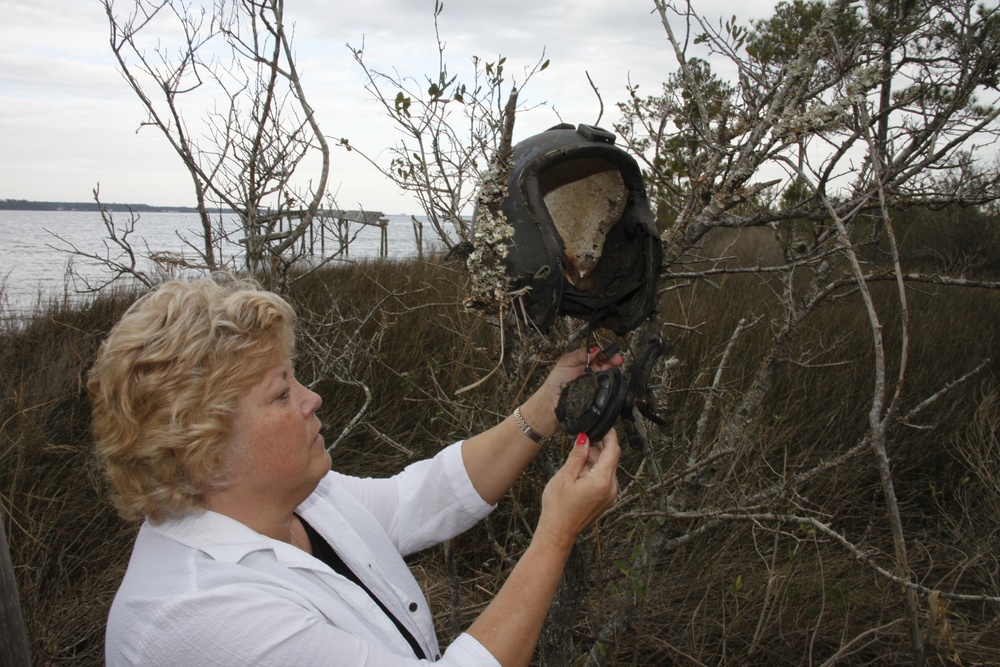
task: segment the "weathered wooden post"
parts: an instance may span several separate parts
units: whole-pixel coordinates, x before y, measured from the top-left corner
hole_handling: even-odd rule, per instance
[[[412,215],[411,216],[411,220],[413,225],[416,244],[418,261],[423,261],[422,242],[422,235],[423,227],[422,222]]]
[[[321,245],[320,255],[321,259],[326,257],[325,244],[326,229],[327,223],[327,219],[325,216],[320,218],[320,247]]]
[[[309,240],[309,256],[315,256],[315,236],[314,234],[315,216],[310,223],[308,230]]]
[[[0,665],[7,667],[29,667],[30,661],[28,644],[25,626],[19,602],[19,598],[10,557],[9,547],[6,536],[4,522],[0,519]]]

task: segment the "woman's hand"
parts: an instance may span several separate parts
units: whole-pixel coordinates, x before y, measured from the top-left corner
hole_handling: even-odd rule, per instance
[[[489,430],[467,439],[462,448],[465,467],[475,489],[485,501],[492,504],[498,501],[540,450],[539,445],[526,437],[513,417],[508,417],[504,422]],[[532,429],[544,436],[554,435],[561,429],[554,413],[562,387],[583,373],[587,365],[588,352],[580,349],[562,356],[541,387],[521,407],[521,415]],[[599,357],[599,348],[591,352],[591,366],[596,370],[602,370],[623,363],[621,356],[616,354],[609,359]]]
[[[600,443],[590,444],[585,434],[581,435],[565,463],[546,485],[542,498],[542,512],[532,541],[493,601],[485,609],[468,630],[502,665],[520,666],[529,664],[554,595],[573,545],[578,535],[595,521],[614,500],[618,491],[616,472],[620,451],[616,433],[611,429]]]
[[[582,348],[564,354],[557,362],[543,384],[522,406],[522,414],[533,429],[547,436],[555,434],[559,429],[558,421],[555,416],[555,411],[562,389],[586,370],[589,358],[591,368],[595,371],[602,371],[614,366],[621,366],[625,359],[619,354],[615,353],[609,358],[603,355],[600,349],[595,347],[588,351]]]
[[[612,429],[604,436],[603,440],[592,445],[585,434],[579,435],[566,462],[547,484],[542,495],[542,511],[534,538],[547,540],[560,549],[570,549],[580,533],[590,526],[614,501],[618,492],[616,472],[621,452],[616,432]]]

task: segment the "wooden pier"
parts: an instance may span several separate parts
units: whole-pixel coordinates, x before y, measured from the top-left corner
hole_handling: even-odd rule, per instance
[[[389,220],[379,211],[327,209],[319,209],[314,216],[314,222],[299,240],[298,252],[302,255],[316,256],[316,243],[319,242],[319,256],[326,257],[326,242],[329,230],[338,246],[336,252],[349,255],[350,241],[350,224],[356,224],[380,228],[380,247],[379,256],[383,258],[388,256],[388,246],[387,231]],[[265,214],[258,217],[262,227],[274,230],[258,239],[263,243],[268,245],[286,239],[298,225],[306,213],[306,209],[298,209]],[[248,244],[248,238],[242,238],[237,241],[244,246]]]

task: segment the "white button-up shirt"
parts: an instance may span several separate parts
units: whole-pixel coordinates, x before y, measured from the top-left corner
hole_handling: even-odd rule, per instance
[[[364,590],[317,559],[288,544],[267,537],[224,515],[208,511],[158,523],[145,522],[140,529],[126,574],[110,610],[106,636],[107,665],[179,666],[196,665],[284,665],[302,667],[317,665],[401,665],[419,662],[398,629]],[[297,512],[339,552],[345,562],[414,636],[428,656],[442,665],[500,665],[478,641],[462,633],[441,657],[428,603],[402,557],[460,534],[491,511],[472,486],[461,457],[461,443],[456,443],[429,460],[413,464],[391,479],[361,479],[330,472]]]

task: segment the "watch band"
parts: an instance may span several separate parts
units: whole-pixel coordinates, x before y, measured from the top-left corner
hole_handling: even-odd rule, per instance
[[[513,413],[514,420],[525,436],[540,445],[544,445],[552,438],[549,436],[545,436],[533,429],[526,421],[521,413],[520,405],[518,406]]]

